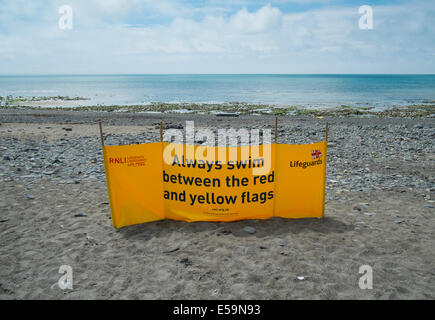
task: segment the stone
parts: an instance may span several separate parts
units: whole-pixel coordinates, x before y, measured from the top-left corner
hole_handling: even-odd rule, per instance
[[[247,254],[251,254],[255,252],[255,248],[252,246],[247,247],[245,249],[245,253]]]
[[[239,114],[235,113],[231,113],[219,112],[221,113],[216,113],[216,116],[219,117],[239,117]]]
[[[170,253],[178,251],[180,248],[179,246],[173,246],[175,247],[172,247],[168,250],[164,252],[166,253]]]
[[[252,234],[256,233],[256,229],[252,227],[247,226],[243,228],[244,231],[250,234]]]
[[[181,263],[186,267],[190,266],[192,265],[192,261],[187,257],[185,257],[181,259],[180,262]]]
[[[78,212],[73,216],[78,217],[87,217],[88,216],[87,213],[86,213],[82,211]]]
[[[195,281],[199,281],[201,278],[202,277],[198,274],[194,274],[193,277],[193,278]]]
[[[280,246],[285,246],[287,244],[285,240],[283,239],[277,239],[277,244]]]

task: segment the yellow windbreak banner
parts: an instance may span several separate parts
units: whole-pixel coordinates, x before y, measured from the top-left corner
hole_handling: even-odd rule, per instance
[[[256,146],[257,150],[250,146],[234,147],[209,147],[169,144],[165,143],[165,149],[168,155],[163,165],[163,173],[165,208],[165,214],[168,219],[191,221],[231,221],[245,219],[265,219],[273,216],[275,188],[275,145]],[[265,166],[268,170],[262,175],[255,175],[256,171],[261,171]],[[192,148],[192,152],[189,152],[188,148]]]
[[[117,228],[129,225],[142,223],[165,219],[163,196],[162,167],[162,143],[151,143],[149,144],[144,144],[117,146],[105,146],[103,150],[106,174],[112,217],[113,226]]]
[[[277,154],[276,163],[277,179],[276,186],[277,192],[275,200],[275,208],[274,215],[285,218],[323,217],[324,213],[324,203],[326,168],[326,142],[301,145],[289,145],[281,144],[277,145]]]
[[[113,221],[113,225],[117,228],[129,225],[160,220],[164,218],[187,221],[230,221],[246,219],[265,219],[275,216],[287,218],[322,217],[323,213],[326,160],[326,142],[305,145],[286,145],[274,144],[255,146],[227,147],[208,147],[169,143],[156,143],[120,146],[104,146],[104,155],[106,174]]]

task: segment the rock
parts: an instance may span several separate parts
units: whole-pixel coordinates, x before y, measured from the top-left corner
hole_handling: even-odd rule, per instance
[[[301,281],[305,280],[305,277],[303,276],[297,276],[297,279]]]
[[[97,243],[97,240],[94,238],[88,235],[87,234],[86,239],[90,242]]]
[[[221,117],[239,117],[239,114],[235,113],[231,113],[219,112],[221,113],[216,113],[216,116]]]
[[[181,124],[169,124],[166,126],[164,126],[164,129],[182,129],[185,127]]]
[[[185,257],[181,259],[180,262],[180,263],[184,264],[185,267],[191,266],[192,265],[192,261],[187,257]]]
[[[178,251],[180,248],[179,246],[173,246],[175,247],[172,247],[168,250],[164,252],[166,253],[170,253]]]
[[[247,226],[243,228],[244,231],[250,234],[252,234],[256,233],[256,229],[252,227]]]
[[[394,220],[395,223],[399,224],[405,221],[404,219],[398,219]]]
[[[364,215],[368,216],[372,216],[373,214],[369,212],[364,212]]]
[[[202,277],[198,274],[194,274],[193,277],[193,278],[195,281],[199,281],[201,278]]]
[[[246,254],[250,254],[254,253],[255,249],[254,247],[250,246],[246,248],[245,247],[245,252]]]
[[[285,246],[287,244],[285,240],[283,239],[277,239],[277,244],[280,246]]]
[[[87,217],[88,216],[87,213],[86,213],[82,211],[78,212],[73,216],[78,217]]]
[[[428,208],[433,208],[435,207],[431,204],[425,204],[424,206]]]
[[[35,196],[31,195],[27,195],[27,199],[32,200],[36,199],[35,198]]]

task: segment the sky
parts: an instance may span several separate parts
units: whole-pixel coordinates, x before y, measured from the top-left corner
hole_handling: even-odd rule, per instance
[[[287,73],[292,74],[315,73],[388,73],[435,74],[435,0],[413,0],[409,1],[391,0],[279,0],[275,1],[249,0],[6,0],[0,0],[0,74],[146,74],[165,73]],[[357,10],[364,5],[370,5],[373,10],[373,29],[359,29],[359,21],[362,15]],[[60,29],[59,22],[62,16],[58,8],[66,4],[72,8],[72,29]]]

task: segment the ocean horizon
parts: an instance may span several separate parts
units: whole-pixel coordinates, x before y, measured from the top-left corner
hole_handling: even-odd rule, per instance
[[[86,98],[79,103],[84,106],[97,105],[146,105],[154,102],[175,103],[209,103],[218,104],[234,102],[283,106],[298,106],[318,108],[330,108],[342,105],[361,107],[370,107],[376,110],[383,110],[396,106],[431,103],[435,100],[435,74],[429,74],[94,74],[82,75],[78,74],[62,75],[0,75],[0,96],[27,97],[45,97],[64,96]]]

